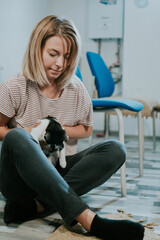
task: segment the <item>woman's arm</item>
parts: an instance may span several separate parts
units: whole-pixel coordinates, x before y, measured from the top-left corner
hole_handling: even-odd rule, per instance
[[[10,129],[6,127],[7,123],[9,122],[10,118],[1,113],[0,114],[0,141],[2,141],[5,136],[10,130]]]
[[[72,127],[68,126],[63,126],[67,134],[70,138],[78,138],[76,139],[86,138],[92,135],[92,126],[77,125]]]
[[[10,119],[10,118],[5,115],[1,113],[0,114],[0,141],[2,141],[5,136],[11,129],[7,128],[6,126]],[[39,121],[39,122],[29,127],[24,128],[26,131],[31,132],[32,128],[37,127],[40,123],[42,121]]]

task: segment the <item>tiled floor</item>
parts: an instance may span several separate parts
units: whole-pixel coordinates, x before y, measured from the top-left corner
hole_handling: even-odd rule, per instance
[[[143,177],[139,178],[138,153],[137,145],[138,146],[137,138],[133,137],[126,137],[125,143],[127,150],[126,176],[127,180],[127,197],[123,198],[121,197],[120,176],[119,170],[108,182],[86,194],[82,197],[96,212],[101,214],[108,213],[115,213],[119,209],[131,214],[138,219],[145,217],[147,222],[155,222],[159,224],[159,226],[155,227],[155,232],[160,233],[160,139],[157,139],[157,145],[156,150],[152,150],[152,140],[149,138],[145,139],[144,173]],[[34,220],[19,225],[13,224],[9,225],[7,228],[3,222],[3,217],[4,199],[0,195],[0,240],[7,240],[13,239],[20,240],[26,240],[30,239],[35,240],[45,239],[54,231],[57,221],[53,221],[60,217],[54,214],[42,219]],[[79,144],[79,150],[88,147],[88,140],[81,140]],[[103,138],[98,138],[94,137],[93,142],[103,141]]]

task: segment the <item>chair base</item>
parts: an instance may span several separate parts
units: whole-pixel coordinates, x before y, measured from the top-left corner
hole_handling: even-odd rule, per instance
[[[138,117],[138,127],[139,145],[139,176],[142,177],[143,175],[143,167],[144,149],[144,135],[143,124],[143,120],[142,115],[140,110],[138,113],[136,113]],[[103,109],[100,111],[105,113],[105,126],[107,126],[106,121],[106,117],[109,116],[110,112],[112,115],[113,111],[117,115],[118,121],[119,136],[119,140],[124,144],[124,122],[123,115],[121,109],[117,108],[114,108],[110,109]],[[120,170],[121,172],[121,191],[122,197],[125,197],[127,195],[126,184],[126,167],[124,163]],[[91,147],[92,143],[92,135],[89,139],[89,144]],[[108,129],[105,133],[105,137],[108,137]],[[97,110],[99,113],[100,109],[94,109],[95,113]]]

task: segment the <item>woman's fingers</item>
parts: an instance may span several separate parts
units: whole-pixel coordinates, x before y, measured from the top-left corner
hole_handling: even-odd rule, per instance
[[[38,122],[33,125],[29,127],[23,128],[30,133],[31,132],[33,128],[37,127],[41,122],[40,119]]]

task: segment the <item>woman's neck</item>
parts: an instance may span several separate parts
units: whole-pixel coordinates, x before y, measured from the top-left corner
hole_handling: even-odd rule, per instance
[[[50,86],[40,87],[39,87],[43,95],[48,98],[53,99],[59,98],[61,96],[62,90],[56,89],[58,88],[54,85],[48,85]]]

